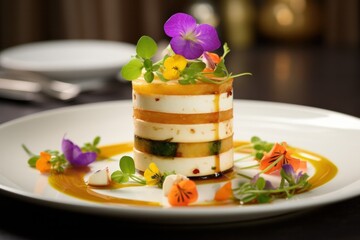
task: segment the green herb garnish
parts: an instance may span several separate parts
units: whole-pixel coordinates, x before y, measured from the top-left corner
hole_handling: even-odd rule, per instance
[[[99,150],[98,145],[100,142],[101,138],[98,136],[96,136],[92,142],[90,142],[84,143],[84,144],[81,148],[82,151],[85,152],[95,152],[99,154],[100,152],[100,148]]]
[[[112,173],[111,176],[112,181],[119,183],[127,183],[131,179],[136,182],[140,184],[145,185],[146,183],[145,179],[142,177],[136,175],[136,171],[134,161],[132,157],[128,156],[124,156],[120,158],[119,164],[120,170],[118,170]]]
[[[253,74],[249,73],[233,74],[227,70],[225,63],[225,56],[231,51],[225,42],[223,49],[224,52],[218,63],[217,62],[215,68],[210,71],[204,71],[207,66],[202,57],[200,58],[189,60],[180,55],[175,55],[170,48],[168,53],[162,59],[157,62],[153,62],[152,59],[156,53],[158,47],[155,41],[150,36],[142,36],[138,41],[136,47],[136,55],[127,64],[123,66],[120,73],[123,78],[130,81],[138,79],[142,74],[146,82],[151,83],[154,79],[155,74],[160,81],[167,81],[177,79],[180,84],[184,85],[196,83],[198,81],[215,84],[221,84],[229,80],[229,79]],[[169,74],[169,69],[176,70],[176,73]],[[208,56],[209,52],[204,54]]]
[[[259,176],[260,174],[254,175],[256,176],[249,181],[240,183],[238,187],[233,190],[234,198],[240,201],[241,204],[252,203],[267,203],[277,198],[291,198],[296,194],[308,190],[312,185],[306,180],[310,177],[306,173],[304,174],[301,172],[297,174],[294,172],[293,167],[289,164],[284,164],[280,172],[281,180],[279,187],[275,188],[270,182]]]
[[[249,144],[244,145],[234,148],[234,151],[250,151],[250,154],[247,155],[239,159],[236,159],[235,162],[250,158],[252,157],[259,161],[260,160],[262,159],[265,153],[267,153],[273,148],[274,144],[263,140],[259,137],[255,136],[254,135],[251,139]]]
[[[60,152],[55,150],[46,150],[42,152],[45,152],[47,153],[51,156],[49,162],[51,165],[51,170],[56,171],[54,172],[60,173],[64,172],[65,168],[68,166],[68,162],[65,158],[63,154],[60,154]],[[36,168],[36,164],[39,159],[40,159],[40,155],[35,154],[31,151],[29,149],[25,144],[22,144],[22,147],[27,154],[29,155],[28,163],[30,167],[35,168]]]
[[[92,142],[85,143],[81,148],[69,140],[64,138],[62,141],[62,148],[65,149],[63,154],[57,150],[44,150],[39,154],[35,154],[24,144],[22,144],[22,148],[29,155],[28,163],[31,167],[36,168],[42,172],[53,172],[60,173],[64,172],[66,168],[70,165],[77,167],[82,166],[86,166],[96,159],[101,150],[97,147],[100,141],[100,137],[96,136]],[[90,153],[91,151],[91,156],[86,155],[86,153]],[[41,161],[38,163],[39,159]],[[81,149],[81,152],[78,150]]]

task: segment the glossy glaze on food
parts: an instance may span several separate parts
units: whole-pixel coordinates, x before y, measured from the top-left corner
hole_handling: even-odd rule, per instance
[[[200,82],[196,84],[182,85],[175,81],[163,82],[156,80],[150,84],[146,83],[142,78],[132,82],[133,90],[134,142],[135,140],[134,159],[136,168],[140,171],[145,171],[150,162],[154,162],[162,172],[175,172],[192,178],[207,177],[219,177],[223,173],[233,168],[233,108],[232,79],[220,85]]]

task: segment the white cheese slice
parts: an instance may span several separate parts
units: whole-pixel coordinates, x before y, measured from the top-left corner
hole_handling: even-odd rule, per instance
[[[147,122],[139,119],[134,119],[134,134],[140,137],[153,140],[169,140],[172,142],[202,142],[213,141],[223,139],[229,137],[233,135],[233,121],[232,119],[217,123],[201,124],[168,124]]]
[[[109,172],[108,168],[104,168],[104,169],[99,170],[90,175],[88,181],[88,185],[95,186],[106,186],[110,184],[110,179]]]
[[[133,108],[138,109],[159,112],[169,113],[184,114],[192,114],[209,113],[230,110],[233,106],[233,98],[232,94],[224,93],[217,95],[216,94],[210,95],[149,95],[139,94],[133,91]]]
[[[215,167],[216,165],[216,161],[219,161],[220,165],[220,172],[223,172],[232,168],[233,166],[233,151],[232,149],[226,152],[222,153],[218,156],[211,156],[195,158],[183,158],[179,157],[171,158],[160,157],[150,154],[144,153],[134,149],[134,160],[136,168],[141,171],[145,171],[148,167],[151,162],[154,162],[160,170],[162,172],[168,172],[175,171],[176,174],[181,174],[190,177],[199,177],[203,176],[212,175],[216,173]],[[215,159],[219,156],[219,160]]]

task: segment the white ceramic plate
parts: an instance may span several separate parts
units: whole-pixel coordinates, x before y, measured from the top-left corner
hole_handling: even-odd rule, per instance
[[[136,54],[135,46],[129,43],[101,40],[52,40],[54,41],[35,42],[12,47],[4,50],[0,54],[0,66],[7,69],[16,70],[21,70],[30,71],[43,74],[43,75],[61,80],[74,80],[87,78],[88,79],[104,78],[112,76],[116,76],[120,69],[132,56]]]
[[[110,205],[90,202],[78,199],[58,192],[48,184],[46,176],[42,175],[27,165],[27,156],[21,148],[21,144],[25,144],[35,152],[47,149],[60,149],[61,138],[65,135],[76,143],[80,144],[90,141],[97,135],[101,136],[101,145],[132,141],[133,137],[132,124],[132,106],[131,101],[117,101],[83,105],[48,111],[28,116],[0,125],[0,189],[14,194],[25,199],[75,211],[80,211],[131,218],[150,218],[156,222],[179,223],[221,223],[259,219],[295,212],[347,199],[360,194],[360,160],[356,153],[360,146],[360,119],[331,111],[308,107],[277,103],[254,101],[234,100],[234,106],[235,140],[249,140],[251,136],[257,135],[269,141],[286,141],[297,147],[315,152],[328,158],[338,167],[338,172],[334,179],[324,185],[302,194],[288,200],[281,200],[268,204],[243,206],[164,208]],[[144,199],[143,193],[139,192],[129,197]]]

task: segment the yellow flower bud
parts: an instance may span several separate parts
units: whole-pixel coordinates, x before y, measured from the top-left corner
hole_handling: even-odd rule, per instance
[[[164,70],[163,75],[165,79],[171,80],[178,79],[180,75],[181,71],[183,71],[185,68],[187,64],[187,60],[181,55],[176,54],[176,55],[166,58],[166,60],[164,62]]]
[[[161,180],[161,175],[160,171],[156,165],[155,163],[150,163],[149,167],[145,170],[144,175],[145,180],[147,185],[157,185]]]

